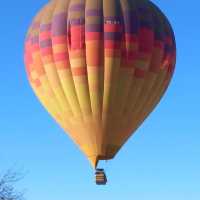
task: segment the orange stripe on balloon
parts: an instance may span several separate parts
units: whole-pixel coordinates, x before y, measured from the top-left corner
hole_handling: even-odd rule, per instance
[[[105,49],[105,56],[108,57],[121,57],[121,50],[107,49]]]
[[[56,68],[59,70],[70,68],[68,67],[70,66],[68,61],[56,61],[55,64],[56,64]]]
[[[69,55],[71,59],[76,58],[85,57],[85,52],[81,50],[72,51],[74,50],[70,51],[70,55]]]
[[[32,78],[32,82],[34,83],[35,87],[40,87],[41,85],[41,81],[38,79],[33,80]]]
[[[87,75],[87,69],[84,67],[75,67],[77,68],[73,68],[72,71],[73,76],[78,76]]]
[[[53,56],[44,56],[43,59],[44,64],[51,64],[52,63],[53,65],[54,61]]]
[[[88,55],[87,65],[90,66],[99,66],[97,67],[101,66],[103,61],[102,62],[102,57],[98,55],[93,55],[92,57],[90,53],[89,56],[90,54],[90,58]]]

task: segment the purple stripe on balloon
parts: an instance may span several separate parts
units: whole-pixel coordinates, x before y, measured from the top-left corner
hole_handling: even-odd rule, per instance
[[[166,37],[171,37],[171,32],[170,28],[168,24],[164,24],[164,29]]]
[[[164,34],[162,29],[157,29],[157,27],[155,31],[154,29],[154,35],[156,40],[159,40],[164,42]]]
[[[104,21],[105,23],[109,23],[110,21],[110,23],[121,22],[122,18],[121,16],[106,16],[108,17],[104,17]]]
[[[43,48],[51,47],[52,46],[52,42],[51,39],[47,39],[47,40],[40,41],[40,47]]]
[[[32,29],[36,29],[40,27],[40,23],[38,22],[33,22],[31,26]]]
[[[89,25],[90,24],[86,25],[85,30],[88,32],[103,32],[103,24],[91,24]]]
[[[58,14],[53,17],[52,26],[52,35],[55,36],[63,35],[67,33],[67,18],[66,13],[62,13]]]
[[[143,27],[151,29],[153,28],[153,22],[148,20],[141,20],[140,23],[140,27]]]
[[[172,53],[174,49],[173,48],[173,47],[169,45],[165,45],[165,53]]]
[[[116,41],[121,40],[122,36],[122,34],[118,32],[114,33],[115,32],[105,32],[104,35],[104,39],[107,40],[113,40],[115,41],[118,40]]]
[[[153,20],[154,26],[160,28],[158,29],[162,29],[162,25],[163,26],[160,20],[159,21],[159,16],[153,16]]]
[[[85,10],[85,5],[83,4],[73,4],[75,5],[71,5],[69,10],[72,11],[80,11]]]
[[[95,9],[90,9],[86,10],[86,16],[103,16],[103,10]]]
[[[31,39],[31,43],[34,44],[39,43],[39,36],[33,36]]]
[[[40,27],[40,31],[42,32],[46,31],[50,31],[51,29],[51,24],[41,24]]]
[[[140,6],[138,9],[139,12],[138,13],[142,15],[143,15],[147,16],[145,15],[150,14],[149,9],[145,6]]]
[[[164,32],[163,27],[163,25],[159,19],[159,16],[158,15],[154,15],[153,18],[153,24],[155,35],[155,39],[157,40],[164,41],[164,34],[163,30]]]
[[[70,24],[73,25],[81,25],[85,24],[85,19],[84,18],[81,18],[77,19],[69,19]]]
[[[135,12],[127,12],[129,11],[125,12],[124,11],[123,16],[125,31],[127,33],[137,33],[139,28],[139,25],[137,16]]]

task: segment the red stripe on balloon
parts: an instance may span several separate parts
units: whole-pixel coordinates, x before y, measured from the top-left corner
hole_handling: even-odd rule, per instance
[[[63,36],[54,36],[52,37],[52,41],[54,45],[57,44],[64,44],[62,43],[67,44],[67,36],[65,35]]]
[[[121,42],[114,41],[110,40],[105,40],[104,43],[104,47],[107,49],[120,49],[121,47]]]
[[[154,39],[154,35],[153,31],[147,28],[141,28],[139,31],[139,45],[140,51],[144,52],[151,53],[153,49],[153,44],[154,42],[153,37]]]
[[[41,53],[43,57],[44,56],[52,55],[52,48],[50,47],[46,48],[41,49]]]
[[[125,38],[126,42],[134,43],[138,42],[138,36],[137,35],[129,34],[125,34]]]
[[[55,62],[64,61],[65,61],[69,60],[67,54],[65,53],[56,53],[55,55],[54,53],[54,58]]]
[[[116,24],[104,24],[104,32],[121,32],[122,30],[122,25]]]
[[[98,32],[86,32],[85,38],[86,36],[86,41],[89,40],[87,41],[94,40],[99,40],[104,39],[102,37],[102,33]]]
[[[39,48],[39,44],[35,44],[31,46],[31,49],[33,53],[37,51],[39,51],[40,47]]]
[[[138,78],[144,78],[146,73],[147,72],[143,69],[137,68],[135,68],[134,76]]]
[[[160,48],[160,49],[164,48],[164,44],[163,41],[158,41],[158,40],[154,42],[154,47]]]
[[[43,31],[45,32],[41,32],[40,35],[40,40],[45,40],[51,38],[51,32],[49,31]]]

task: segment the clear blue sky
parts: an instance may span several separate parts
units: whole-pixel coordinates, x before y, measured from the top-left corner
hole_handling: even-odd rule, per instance
[[[41,106],[28,85],[23,62],[23,47],[25,34],[32,19],[38,10],[47,0],[21,0],[17,1],[2,1],[0,16],[0,67],[0,171],[14,166],[18,169],[24,168],[28,173],[18,187],[27,189],[26,196],[28,200],[63,200],[72,199],[77,200],[81,199],[88,200],[99,199],[130,200],[134,199],[141,200],[200,200],[200,94],[200,28],[199,24],[200,16],[200,4],[199,0],[179,1],[153,0],[169,18],[175,31],[177,43],[178,54],[176,71],[170,87],[165,97],[150,117],[130,140],[113,161],[109,162],[106,166],[109,182],[108,187],[95,187],[93,173],[87,160],[79,151]]]

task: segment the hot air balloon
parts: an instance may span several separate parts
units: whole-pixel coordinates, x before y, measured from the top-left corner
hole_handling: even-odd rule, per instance
[[[92,165],[96,170],[99,160],[111,160],[131,136],[143,122],[156,106],[167,89],[174,71],[176,58],[176,48],[174,34],[170,24],[164,14],[150,0],[52,0],[43,7],[32,22],[25,41],[25,62],[28,79],[37,97],[50,114],[71,138],[88,158]],[[106,184],[106,177],[103,169],[97,169],[97,184]]]

